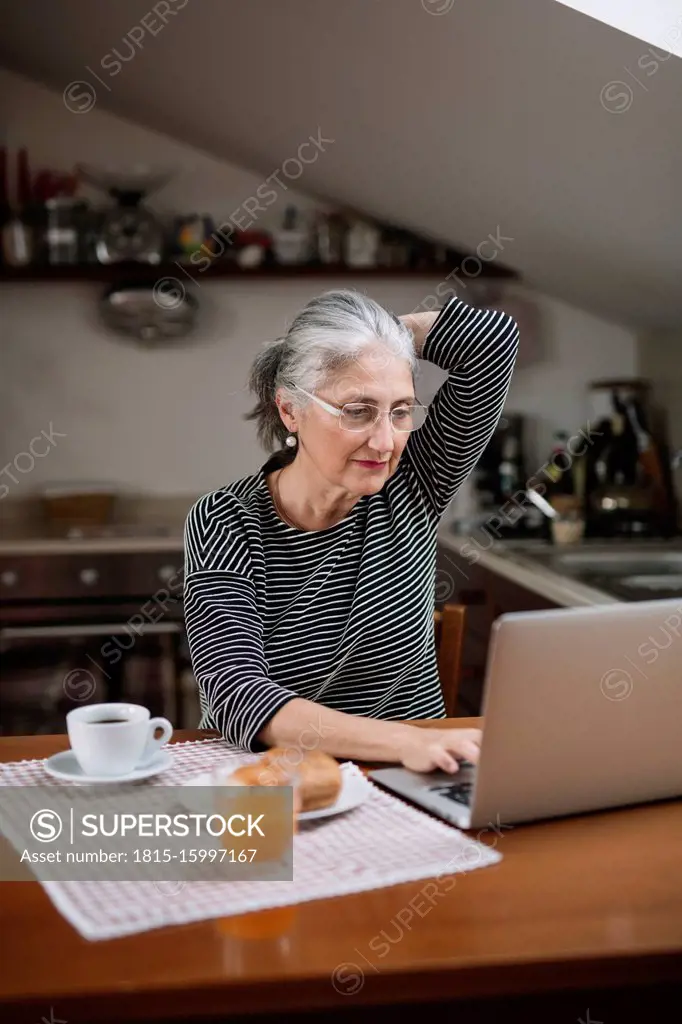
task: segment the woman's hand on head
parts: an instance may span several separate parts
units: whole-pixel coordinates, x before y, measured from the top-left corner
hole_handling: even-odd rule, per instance
[[[406,768],[419,772],[427,772],[439,769],[454,774],[458,769],[457,759],[469,761],[473,764],[478,764],[482,734],[480,729],[453,728],[433,729],[414,726],[412,730],[417,736],[409,735],[401,752],[401,762]]]
[[[439,311],[434,312],[429,312],[413,313],[399,316],[399,318],[413,334],[415,346],[415,353],[419,356],[421,352],[426,336],[439,315]]]

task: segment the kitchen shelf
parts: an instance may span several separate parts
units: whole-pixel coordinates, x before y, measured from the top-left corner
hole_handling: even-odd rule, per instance
[[[111,282],[123,279],[127,281],[152,282],[168,277],[193,279],[200,283],[229,278],[263,280],[305,278],[407,278],[446,277],[455,269],[455,265],[436,265],[417,268],[393,267],[354,268],[343,265],[337,266],[318,264],[299,266],[270,265],[247,269],[227,261],[216,261],[206,270],[200,273],[191,263],[185,266],[171,261],[154,265],[138,263],[94,264],[51,266],[0,267],[0,283],[38,282],[47,283],[70,282]],[[518,279],[517,273],[494,262],[482,265],[481,279]],[[462,280],[467,280],[466,275],[462,274]],[[466,258],[463,254],[460,261]]]

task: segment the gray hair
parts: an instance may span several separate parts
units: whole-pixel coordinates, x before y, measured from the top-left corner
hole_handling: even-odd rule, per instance
[[[352,290],[332,290],[312,299],[296,316],[283,337],[265,344],[252,364],[249,376],[249,389],[257,395],[257,405],[243,418],[256,421],[259,441],[267,451],[272,452],[278,443],[282,447],[288,432],[281,418],[275,399],[277,388],[298,386],[313,394],[324,385],[329,376],[353,363],[363,351],[379,342],[392,354],[407,360],[414,378],[419,363],[415,355],[412,333],[394,314],[363,294]],[[289,395],[296,407],[301,408],[310,403],[310,398],[293,389]],[[287,461],[292,461],[297,451],[284,447],[279,454]]]

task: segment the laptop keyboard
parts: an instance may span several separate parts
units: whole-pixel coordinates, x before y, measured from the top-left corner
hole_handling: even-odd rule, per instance
[[[471,792],[473,788],[473,782],[469,781],[468,782],[442,783],[429,787],[429,791],[445,798],[466,806],[470,803]]]

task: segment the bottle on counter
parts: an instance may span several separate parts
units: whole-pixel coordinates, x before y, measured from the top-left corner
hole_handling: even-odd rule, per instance
[[[371,222],[358,217],[351,220],[349,227],[344,240],[344,256],[346,265],[355,268],[368,268],[377,266],[381,236],[380,228]]]
[[[508,433],[503,438],[501,449],[501,458],[498,469],[499,477],[499,485],[502,499],[511,498],[524,484],[524,472],[522,463],[519,437],[512,433]]]
[[[554,431],[551,453],[547,465],[543,471],[545,476],[548,480],[546,500],[551,500],[550,495],[573,495],[575,491],[573,473],[573,467],[575,458],[568,449],[569,436],[567,432],[562,430]]]
[[[2,230],[11,217],[12,213],[9,200],[9,192],[7,168],[7,152],[4,146],[0,148],[0,230]]]
[[[281,227],[272,232],[274,253],[277,263],[284,265],[306,264],[310,258],[312,242],[311,234],[301,213],[294,205],[290,204],[285,209]]]
[[[32,190],[26,149],[20,149],[17,160],[17,177],[16,182],[17,210],[11,210],[2,227],[2,254],[5,265],[16,267],[26,266],[31,263],[33,256],[33,231],[29,220],[31,212]],[[4,187],[7,203],[7,183],[5,179]]]
[[[342,214],[333,211],[318,215],[315,227],[317,236],[317,258],[323,264],[342,265],[344,257],[344,242],[347,229],[347,224]]]
[[[70,265],[77,264],[79,260],[79,238],[77,228],[78,209],[84,205],[71,196],[60,196],[49,198],[45,204],[47,214],[46,247],[48,263],[52,265]]]

